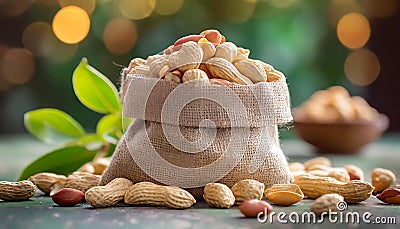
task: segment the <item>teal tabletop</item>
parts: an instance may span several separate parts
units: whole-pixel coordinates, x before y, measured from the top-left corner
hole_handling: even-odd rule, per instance
[[[121,228],[320,228],[322,223],[324,228],[365,228],[399,228],[400,220],[400,205],[389,205],[383,203],[373,196],[367,200],[357,204],[349,204],[333,218],[314,219],[304,214],[310,211],[312,200],[306,199],[292,206],[286,207],[273,205],[273,214],[266,218],[244,218],[237,206],[227,209],[218,209],[209,207],[205,202],[199,202],[189,209],[183,210],[176,210],[153,207],[136,207],[128,206],[121,203],[111,208],[93,208],[85,202],[73,207],[59,207],[48,197],[43,196],[38,192],[34,197],[27,201],[15,202],[8,202],[0,201],[0,228]],[[330,158],[334,166],[338,167],[350,164],[358,165],[364,172],[367,181],[371,181],[370,174],[373,168],[380,167],[392,170],[396,175],[400,176],[400,135],[390,135],[382,138],[376,142],[367,146],[357,155],[324,155]],[[0,180],[15,180],[24,166],[54,146],[45,145],[26,135],[0,137]],[[311,146],[297,139],[282,139],[281,144],[289,162],[302,162],[319,155],[314,153]]]

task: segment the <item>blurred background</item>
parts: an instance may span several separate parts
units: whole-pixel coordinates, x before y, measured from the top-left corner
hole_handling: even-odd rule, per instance
[[[74,95],[71,80],[73,71],[83,56],[87,57],[90,64],[106,75],[118,86],[119,82],[120,65],[126,66],[132,58],[148,56],[160,52],[181,36],[199,33],[206,29],[215,28],[236,44],[251,50],[250,58],[263,60],[286,74],[290,89],[293,107],[300,106],[314,91],[334,85],[341,85],[347,88],[352,95],[361,95],[373,106],[390,117],[390,132],[400,131],[400,107],[396,101],[400,96],[398,71],[400,48],[400,23],[399,0],[327,0],[323,1],[301,0],[114,0],[0,0],[0,134],[26,133],[23,124],[23,115],[26,111],[46,107],[53,107],[66,111],[83,124],[87,130],[93,131],[100,115],[86,109]]]

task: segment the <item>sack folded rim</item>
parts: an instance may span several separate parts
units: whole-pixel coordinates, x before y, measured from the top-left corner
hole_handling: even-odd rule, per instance
[[[228,86],[214,85],[207,85],[179,84],[158,78],[135,74],[129,74],[123,70],[122,76],[121,94],[123,102],[123,115],[126,117],[156,122],[173,125],[188,126],[198,126],[202,120],[209,119],[214,122],[212,126],[221,127],[261,127],[271,125],[280,125],[292,122],[293,118],[291,112],[290,96],[285,77],[275,82],[262,82],[251,85],[243,85],[233,84]],[[223,109],[214,109],[222,106]],[[196,100],[189,100],[192,98]]]

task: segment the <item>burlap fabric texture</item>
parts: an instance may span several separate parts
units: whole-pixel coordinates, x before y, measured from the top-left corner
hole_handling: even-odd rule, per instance
[[[122,74],[121,94],[125,117],[135,118],[121,139],[113,155],[112,162],[101,178],[100,185],[105,185],[113,179],[119,177],[130,179],[133,183],[148,181],[159,184],[176,186],[184,188],[193,194],[194,198],[201,198],[203,193],[203,185],[212,182],[219,182],[231,186],[242,179],[254,179],[264,183],[268,187],[277,183],[289,183],[292,178],[289,171],[287,161],[280,147],[278,131],[278,125],[287,123],[292,120],[288,88],[284,78],[276,82],[268,82],[251,85],[237,85],[233,84],[229,86],[176,84],[165,80],[138,75],[129,75],[125,70]]]

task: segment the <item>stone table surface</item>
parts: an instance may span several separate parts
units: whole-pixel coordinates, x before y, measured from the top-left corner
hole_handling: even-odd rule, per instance
[[[0,201],[0,229],[13,228],[144,228],[322,228],[353,228],[400,228],[400,205],[385,205],[373,196],[366,201],[356,204],[349,204],[346,209],[330,219],[325,217],[323,222],[306,222],[311,218],[303,213],[308,212],[312,201],[306,199],[295,205],[289,207],[275,206],[273,211],[275,215],[263,223],[254,218],[244,218],[236,206],[229,209],[217,209],[209,207],[203,202],[195,204],[192,208],[184,210],[176,210],[152,207],[134,207],[121,204],[109,208],[95,209],[84,203],[74,207],[59,207],[48,197],[37,195],[28,201],[14,202],[8,202]],[[364,170],[367,181],[370,181],[370,173],[374,167],[383,167],[391,170],[400,178],[400,135],[395,135],[385,136],[375,143],[369,145],[356,155],[324,155],[331,159],[335,167],[343,166],[347,164],[355,164]],[[0,136],[0,180],[15,180],[24,166],[54,146],[47,146],[26,135],[17,135],[13,136]],[[318,155],[314,153],[312,147],[297,139],[285,139],[280,142],[289,162],[299,161],[303,162]],[[346,218],[352,220],[351,214],[356,215],[355,218],[359,217],[360,223],[354,222],[346,222]],[[301,221],[302,213],[305,222]],[[300,220],[296,221],[297,216]]]

